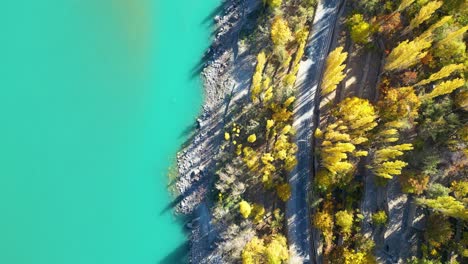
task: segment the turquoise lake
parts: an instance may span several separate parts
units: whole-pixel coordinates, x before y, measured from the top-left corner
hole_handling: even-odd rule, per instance
[[[42,0],[2,1],[0,12],[1,42],[0,99],[0,264],[127,264],[184,263],[183,255],[187,252],[185,235],[179,220],[167,209],[172,199],[167,189],[168,182],[167,172],[179,147],[186,138],[186,132],[193,123],[202,103],[202,91],[200,81],[193,71],[211,41],[211,23],[214,10],[220,4],[220,0]]]

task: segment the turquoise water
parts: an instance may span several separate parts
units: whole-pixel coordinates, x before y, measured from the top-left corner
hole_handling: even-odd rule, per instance
[[[183,132],[193,123],[201,102],[200,80],[191,77],[191,73],[210,41],[210,15],[220,0],[180,0],[176,1],[156,0],[16,0],[3,2],[0,11],[0,59],[0,264],[111,264],[129,263],[133,264],[178,263],[186,251],[184,234],[180,224],[167,208],[171,198],[168,193],[166,172],[178,147],[184,140]]]

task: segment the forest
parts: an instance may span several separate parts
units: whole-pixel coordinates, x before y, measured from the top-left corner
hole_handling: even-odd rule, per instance
[[[256,57],[246,98],[234,105],[221,134],[222,140],[210,192],[212,222],[219,232],[213,251],[225,263],[317,263],[406,263],[417,264],[468,263],[468,87],[466,81],[468,66],[466,47],[468,24],[468,2],[461,0],[350,0],[342,1],[342,9],[334,26],[332,44],[325,55],[313,101],[315,105],[312,124],[301,122],[298,85],[303,67],[311,60],[310,38],[316,28],[315,18],[321,3],[314,0],[264,0],[253,14],[255,27],[242,32],[240,42]],[[311,247],[309,257],[296,248],[296,241],[291,241],[287,233],[292,221],[286,214],[288,202],[295,197],[291,179],[299,162],[297,131],[303,125],[311,127],[309,158],[313,161],[306,177],[310,185],[306,195]]]

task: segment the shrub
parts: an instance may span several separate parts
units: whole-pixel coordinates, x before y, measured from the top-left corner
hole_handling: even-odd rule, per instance
[[[239,211],[241,215],[245,218],[248,218],[251,213],[252,209],[252,208],[249,203],[243,200],[239,203]]]
[[[386,213],[384,213],[386,212],[382,210],[377,212],[372,215],[372,220],[375,225],[385,225],[387,222],[388,218]]]

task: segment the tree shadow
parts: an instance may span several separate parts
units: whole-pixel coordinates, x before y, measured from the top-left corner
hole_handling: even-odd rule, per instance
[[[161,264],[184,264],[189,263],[188,258],[188,254],[190,246],[188,241],[180,245],[174,250],[160,261],[156,263]]]

